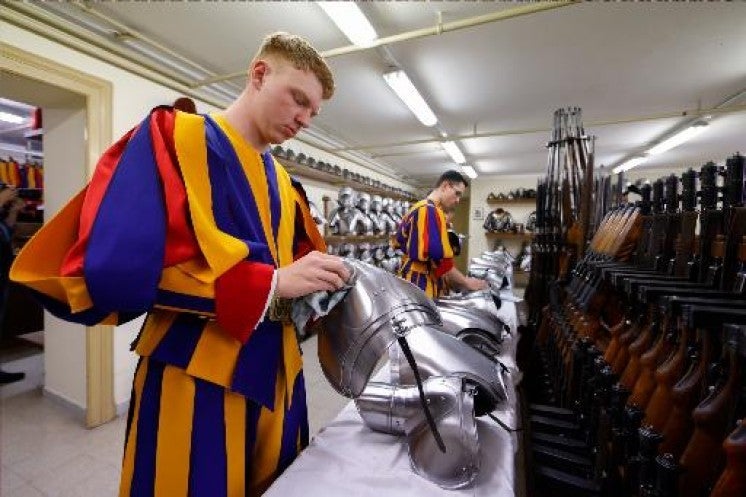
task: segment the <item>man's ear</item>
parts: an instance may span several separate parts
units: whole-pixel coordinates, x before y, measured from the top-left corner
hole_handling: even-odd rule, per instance
[[[249,68],[248,75],[249,84],[253,87],[258,90],[262,87],[266,77],[271,72],[271,68],[267,61],[260,59],[253,62]]]

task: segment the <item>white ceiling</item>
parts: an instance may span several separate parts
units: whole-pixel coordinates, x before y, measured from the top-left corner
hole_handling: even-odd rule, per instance
[[[587,131],[596,135],[597,164],[613,164],[651,143],[685,121],[684,117],[648,120],[650,116],[674,115],[686,109],[707,108],[746,88],[746,3],[622,3],[584,3],[362,51],[328,58],[339,86],[335,97],[325,105],[315,127],[384,165],[419,181],[428,182],[453,165],[437,143],[438,130],[422,126],[386,85],[381,76],[392,60],[404,68],[438,116],[440,128],[451,136],[479,133],[507,134],[459,140],[461,149],[480,174],[517,174],[543,171],[546,165],[545,149],[553,111],[560,106],[581,106]],[[303,2],[106,2],[90,4],[96,9],[221,75],[243,70],[265,34],[279,29],[306,36],[321,51],[350,45],[346,39],[316,4]],[[381,37],[435,25],[440,10],[443,23],[522,6],[512,2],[363,2],[359,4]],[[698,166],[707,160],[719,161],[745,147],[746,111],[715,115],[708,130],[688,143],[648,161],[644,167]],[[588,123],[639,120],[624,124],[593,126]],[[430,143],[402,146],[390,144],[431,139]],[[730,104],[745,104],[746,96]],[[510,133],[536,129],[540,132]]]

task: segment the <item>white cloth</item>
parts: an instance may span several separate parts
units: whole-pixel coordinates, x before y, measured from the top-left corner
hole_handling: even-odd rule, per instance
[[[486,415],[477,419],[481,466],[477,480],[468,488],[457,490],[446,490],[415,474],[410,467],[406,440],[391,435],[375,432],[365,426],[356,409],[354,402],[350,402],[330,424],[325,427],[314,437],[309,446],[267,491],[264,497],[306,497],[313,496],[336,497],[375,497],[452,496],[514,497],[515,455],[518,449],[518,438],[515,433],[509,433]],[[510,327],[512,335],[506,338],[500,360],[510,369],[505,379],[509,398],[492,413],[509,427],[515,428],[520,421],[514,378],[519,373],[515,365],[515,354],[518,337],[515,304],[507,299],[503,299],[499,317]],[[383,367],[373,380],[385,380],[388,375],[388,367]]]

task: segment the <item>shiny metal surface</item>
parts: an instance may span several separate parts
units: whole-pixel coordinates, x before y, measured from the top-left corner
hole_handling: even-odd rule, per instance
[[[434,326],[424,326],[412,330],[407,337],[409,345],[422,378],[453,375],[462,377],[467,383],[476,386],[475,411],[477,416],[493,411],[499,403],[506,398],[506,391],[502,375],[501,366],[494,360],[489,358],[466,343],[448,334],[444,333]],[[391,365],[391,383],[403,385],[416,385],[413,372],[399,346],[395,345],[388,351]]]
[[[459,306],[437,305],[443,322],[438,329],[467,343],[488,357],[493,358],[501,352],[500,346],[503,336],[504,325],[498,318],[488,311],[479,309],[471,309]]]
[[[359,412],[366,425],[374,430],[395,435],[406,435],[410,460],[413,468],[418,474],[444,488],[451,489],[461,488],[470,484],[478,474],[480,464],[478,439],[474,411],[474,389],[464,384],[462,378],[455,376],[429,377],[422,384],[429,407],[446,447],[446,453],[440,451],[427,424],[416,386],[397,386],[384,383],[371,382],[360,397],[355,401]]]
[[[437,378],[439,395],[448,398],[454,398],[458,402],[437,422],[437,426],[446,446],[446,454],[441,453],[426,423],[421,423],[407,435],[410,460],[414,471],[445,489],[455,489],[467,487],[477,478],[480,468],[479,444],[474,412],[475,389],[463,384],[459,385],[459,378]]]
[[[480,256],[479,257],[475,257],[471,259],[470,263],[477,266],[481,266],[489,268],[493,268],[497,270],[505,270],[505,265],[498,261],[492,259],[488,259]]]
[[[350,187],[344,187],[339,190],[337,201],[338,205],[329,215],[329,227],[334,235],[349,235],[364,232],[366,229],[366,217],[360,210],[355,207],[357,193]]]
[[[434,303],[417,287],[379,268],[353,260],[346,260],[352,271],[350,281],[352,288],[344,299],[326,316],[320,318],[314,327],[318,333],[318,354],[322,369],[333,388],[345,396],[354,398],[361,394],[377,362],[399,335],[406,336],[412,332],[423,327],[440,324],[440,317]]]
[[[528,307],[527,303],[524,299],[520,299],[515,302],[518,324],[520,326],[528,326]]]
[[[436,301],[436,305],[441,306],[454,306],[463,307],[471,309],[478,309],[486,311],[492,314],[499,320],[499,316],[498,311],[501,305],[499,296],[499,292],[494,292],[487,290],[482,291],[471,292],[456,296],[443,296]]]
[[[442,329],[448,333],[457,337],[463,330],[472,328],[481,330],[493,336],[498,344],[502,339],[502,331],[504,327],[503,323],[489,311],[452,304],[436,304],[443,322]]]

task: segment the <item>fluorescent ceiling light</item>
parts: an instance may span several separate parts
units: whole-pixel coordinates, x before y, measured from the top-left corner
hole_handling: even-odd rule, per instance
[[[322,1],[317,3],[332,20],[348,39],[355,45],[361,47],[367,47],[371,46],[378,36],[375,30],[356,3],[352,1]]]
[[[472,166],[463,164],[465,165],[461,165],[462,172],[467,175],[470,179],[475,179],[478,175],[474,168]]]
[[[215,98],[224,102],[229,102],[235,98],[225,93],[225,92],[211,86],[207,86],[199,89],[202,94],[210,97]]]
[[[26,122],[27,118],[10,113],[0,111],[0,120],[6,122],[13,124],[22,124]]]
[[[675,134],[654,146],[645,152],[650,155],[660,154],[677,146],[697,135],[706,129],[707,123],[703,121],[698,121],[691,126]]]
[[[612,174],[617,174],[629,170],[646,161],[648,157],[634,157],[630,159],[612,169]]]
[[[462,164],[466,162],[466,160],[463,154],[454,141],[449,141],[439,142],[443,148],[451,157],[457,164]]]
[[[83,27],[100,35],[111,36],[117,32],[116,28],[109,25],[100,20],[82,12],[74,7],[61,2],[38,2],[36,6],[48,11],[53,11],[53,14],[58,16],[80,27]]]
[[[221,95],[223,98],[227,98],[230,100],[234,100],[238,95],[240,93],[223,85],[216,84],[212,84],[202,88],[207,89],[212,91],[215,94]]]
[[[424,126],[434,126],[437,122],[437,118],[424,99],[403,70],[397,70],[383,74],[384,80],[415,115]]]

